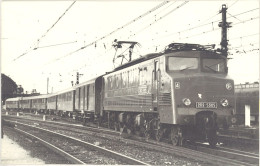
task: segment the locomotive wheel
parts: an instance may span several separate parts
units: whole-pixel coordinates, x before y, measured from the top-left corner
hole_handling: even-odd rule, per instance
[[[132,133],[132,129],[128,128],[127,129],[127,133],[130,134]]]
[[[144,133],[145,140],[151,139],[150,138],[150,134],[148,130],[145,130]]]
[[[155,138],[157,142],[158,140],[158,143],[161,139],[163,135],[163,130],[159,129],[155,131]]]
[[[120,133],[123,133],[125,128],[125,125],[120,123],[119,124],[119,129]]]
[[[143,126],[142,125],[137,133],[139,136],[144,136],[145,134],[144,135],[145,131],[145,127]]]
[[[170,135],[170,139],[173,145],[176,146],[179,144],[178,132],[177,131],[174,127],[173,129],[172,127]]]
[[[209,138],[209,140],[208,141],[211,147],[216,147],[217,141],[217,139],[215,138]]]
[[[170,139],[173,145],[176,146],[180,145],[181,147],[182,143],[182,132],[180,128],[178,127],[172,127],[170,135]]]
[[[119,129],[119,124],[116,122],[114,122],[114,127],[115,131],[118,131]]]

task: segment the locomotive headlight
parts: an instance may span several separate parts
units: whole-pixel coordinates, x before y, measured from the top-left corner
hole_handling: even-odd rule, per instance
[[[182,99],[183,104],[187,106],[189,106],[191,103],[190,99],[186,98]]]
[[[229,104],[228,100],[224,98],[220,100],[220,102],[223,107],[227,107]]]

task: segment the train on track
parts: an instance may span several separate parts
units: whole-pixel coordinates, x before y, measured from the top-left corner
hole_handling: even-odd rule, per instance
[[[28,111],[42,111],[46,113],[51,113],[69,116],[79,117],[83,116],[88,117],[89,121],[94,121],[100,124],[106,124],[109,128],[113,128],[122,132],[133,133],[137,133],[147,138],[152,137],[159,141],[163,137],[169,138],[174,145],[181,145],[183,139],[194,140],[198,139],[207,141],[214,146],[217,142],[217,132],[219,128],[227,128],[230,124],[230,120],[235,108],[234,91],[234,82],[228,75],[227,58],[217,51],[211,46],[206,46],[195,44],[173,43],[167,46],[163,52],[149,54],[122,65],[107,73],[96,78],[72,87],[63,91],[51,94],[32,97],[14,98],[6,99],[6,109],[20,109]]]

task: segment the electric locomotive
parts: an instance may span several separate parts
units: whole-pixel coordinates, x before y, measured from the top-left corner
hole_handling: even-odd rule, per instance
[[[198,139],[207,140],[213,147],[217,142],[217,131],[220,126],[226,128],[230,123],[230,118],[233,113],[235,104],[234,99],[234,81],[227,76],[228,69],[227,66],[227,58],[216,52],[211,47],[193,44],[172,43],[161,53],[150,54],[132,61],[117,68],[113,71],[103,76],[103,84],[102,97],[103,105],[102,110],[103,114],[103,118],[108,119],[109,126],[121,131],[125,130],[129,133],[134,132],[143,135],[148,138],[153,137],[158,141],[163,137],[168,137],[174,145],[181,145],[183,139],[187,139],[194,140]]]

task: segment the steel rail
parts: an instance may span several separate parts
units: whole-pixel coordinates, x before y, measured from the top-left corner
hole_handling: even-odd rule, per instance
[[[235,149],[223,147],[218,147],[218,149],[230,151],[239,153],[247,155],[251,155],[257,157],[259,157],[259,154],[255,153],[248,152]]]
[[[117,131],[111,130],[104,128],[100,127],[100,128],[97,127],[85,126],[78,124],[71,124],[60,122],[50,121],[46,121],[34,119],[31,119],[22,117],[10,116],[2,115],[2,117],[10,118],[15,119],[20,119],[33,121],[37,122],[41,121],[40,122],[44,123],[49,122],[47,123],[53,124],[65,126],[71,127],[72,125],[75,128],[79,129],[83,129],[97,132],[103,133],[116,135],[120,136],[121,134],[121,133]]]
[[[253,165],[258,164],[259,160],[259,159],[258,155],[241,151],[226,148],[226,149],[219,147],[217,147],[214,149],[197,142],[196,145],[188,145],[189,148],[192,148],[198,150],[198,151],[214,155],[231,159],[236,161],[242,165]]]
[[[61,155],[62,156],[66,159],[74,164],[87,164],[82,161],[78,159],[70,154],[55,146],[43,140],[42,139],[27,132],[17,128],[13,128],[20,133],[29,137],[38,141],[43,145],[51,150],[57,154]]]
[[[85,146],[90,149],[98,151],[108,156],[112,157],[116,159],[124,162],[131,165],[150,165],[146,163],[133,158],[127,156],[111,150],[106,149],[102,147],[89,143],[73,137],[68,136],[58,133],[45,129],[37,127],[30,125],[24,124],[19,122],[9,121],[23,126],[32,128],[36,129],[49,133],[59,136],[59,137],[63,137],[64,139],[68,139],[77,143],[79,143],[83,146]]]
[[[135,145],[144,147],[148,147],[155,150],[160,151],[167,153],[174,154],[180,156],[185,156],[189,158],[196,159],[194,160],[206,161],[214,165],[248,165],[248,164],[235,161],[221,157],[208,154],[201,152],[195,151],[197,150],[192,150],[187,148],[179,147],[169,147],[169,144],[163,143],[158,143],[153,141],[149,141],[149,143],[145,142],[138,141],[134,140],[127,139],[127,142]]]
[[[225,142],[235,142],[249,144],[254,145],[258,145],[259,143],[259,139],[245,138],[234,136],[223,135],[219,135],[219,140]]]

